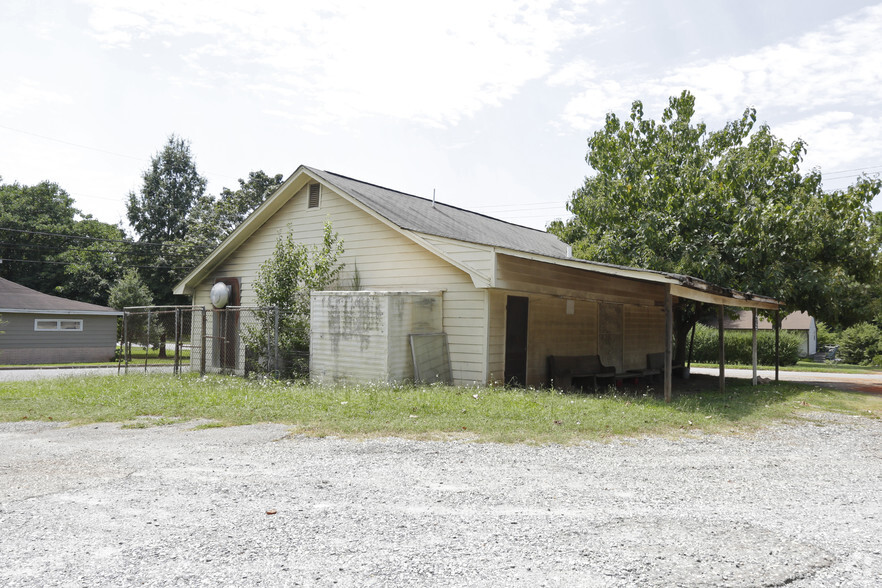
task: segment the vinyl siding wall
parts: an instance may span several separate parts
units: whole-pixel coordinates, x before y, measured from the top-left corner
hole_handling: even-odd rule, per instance
[[[448,334],[453,378],[456,384],[482,383],[486,381],[485,367],[486,329],[484,292],[475,288],[469,275],[399,233],[394,229],[323,186],[319,208],[307,209],[308,185],[294,195],[280,210],[248,239],[194,290],[194,304],[210,306],[209,291],[216,278],[235,277],[240,279],[241,305],[256,305],[253,287],[259,265],[272,254],[278,235],[290,230],[304,243],[317,244],[321,242],[324,221],[329,220],[343,242],[345,267],[333,289],[354,289],[357,271],[360,290],[400,291],[443,290],[443,328]]]
[[[39,314],[21,314],[5,313],[0,318],[4,324],[0,324],[0,331],[5,331],[0,336],[0,364],[21,364],[111,361],[115,354],[117,335],[117,316]],[[83,320],[83,331],[34,331],[34,319],[61,320]]]
[[[488,285],[492,275],[494,258],[495,254],[490,247],[470,244],[428,235],[421,235],[426,242],[442,251],[453,260],[467,268],[471,271],[479,274]]]

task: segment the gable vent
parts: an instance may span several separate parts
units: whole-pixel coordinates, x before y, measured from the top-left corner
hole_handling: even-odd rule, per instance
[[[308,208],[319,208],[320,192],[320,184],[311,184],[309,187],[309,191]]]

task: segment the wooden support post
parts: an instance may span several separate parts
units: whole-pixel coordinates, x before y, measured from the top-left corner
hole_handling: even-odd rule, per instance
[[[200,344],[201,348],[200,355],[200,377],[204,376],[206,372],[206,357],[207,353],[206,346],[207,341],[206,330],[207,319],[204,305],[201,309],[201,340]]]
[[[665,349],[664,382],[664,396],[666,402],[670,402],[672,397],[672,360],[673,352],[672,348],[673,340],[673,321],[672,298],[670,285],[667,284],[665,292]]]
[[[719,361],[719,388],[721,393],[725,393],[725,356],[724,333],[724,305],[718,305],[718,339]]]
[[[753,371],[752,378],[752,382],[753,386],[757,386],[758,382],[758,366],[757,368],[758,360],[758,321],[757,308],[751,309],[752,317],[752,367]]]
[[[781,365],[781,354],[780,341],[779,336],[781,332],[781,321],[778,315],[779,311],[775,310],[775,381],[778,382],[778,366]]]

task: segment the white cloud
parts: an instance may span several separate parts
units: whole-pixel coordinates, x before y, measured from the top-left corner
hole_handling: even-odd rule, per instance
[[[788,141],[801,137],[808,142],[810,161],[814,166],[823,161],[826,169],[879,153],[882,114],[882,5],[861,10],[790,42],[771,45],[751,53],[709,61],[700,61],[673,68],[649,79],[621,79],[613,72],[596,72],[569,101],[562,116],[564,123],[578,129],[592,131],[600,128],[607,112],[627,113],[633,100],[642,99],[648,116],[657,117],[669,97],[688,89],[696,96],[698,116],[714,124],[739,117],[745,106],[756,106],[760,122],[774,118],[773,132]],[[566,71],[586,71],[578,61],[556,75],[566,80]],[[615,81],[603,79],[606,74]],[[548,81],[557,82],[557,76]]]
[[[47,89],[38,81],[28,78],[23,78],[16,81],[8,80],[3,91],[0,95],[0,114],[7,115],[27,110],[38,109],[53,105],[69,104],[73,101],[68,94]]]
[[[791,141],[802,138],[807,140],[807,153],[804,168],[820,167],[824,172],[836,171],[859,159],[874,157],[878,159],[878,154],[882,152],[882,117],[863,116],[850,112],[834,111],[814,115],[792,122],[775,126],[774,133]]]
[[[169,42],[181,55],[196,80],[210,84],[233,78],[244,87],[258,86],[284,104],[283,97],[290,101],[290,109],[312,125],[344,124],[359,117],[380,115],[442,127],[452,125],[486,107],[497,105],[513,97],[526,82],[544,77],[551,69],[552,58],[566,40],[591,31],[584,14],[589,3],[582,0],[493,1],[451,0],[440,4],[395,0],[360,2],[341,0],[287,3],[256,1],[246,5],[236,2],[161,0],[135,4],[114,0],[85,0],[92,8],[89,23],[95,36],[108,48],[132,47],[153,42]]]

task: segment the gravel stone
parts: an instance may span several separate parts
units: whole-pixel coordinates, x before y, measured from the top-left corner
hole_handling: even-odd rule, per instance
[[[5,586],[679,586],[882,586],[882,420],[823,414],[807,422],[778,425],[750,434],[615,439],[572,446],[483,444],[465,440],[428,442],[391,438],[360,440],[302,437],[292,427],[270,424],[241,427],[195,429],[195,422],[135,429],[106,424],[72,427],[55,423],[0,423],[0,585]]]

